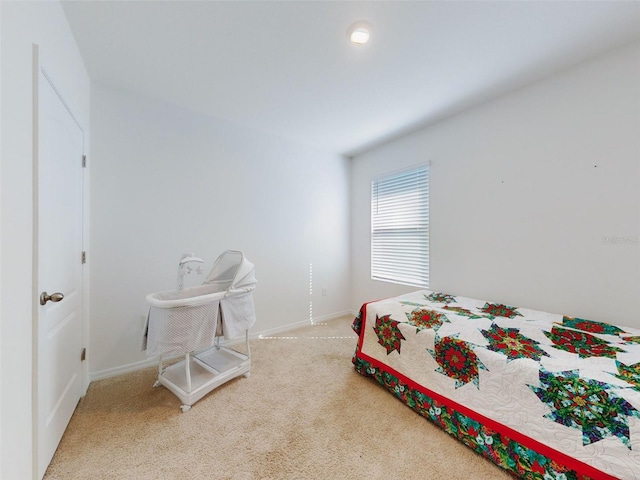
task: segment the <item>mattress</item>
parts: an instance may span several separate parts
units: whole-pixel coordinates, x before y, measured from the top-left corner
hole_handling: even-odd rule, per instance
[[[353,362],[358,372],[375,379],[403,402],[491,461],[522,478],[541,479],[640,479],[640,330],[599,322],[425,290],[363,305],[352,326],[359,336]]]

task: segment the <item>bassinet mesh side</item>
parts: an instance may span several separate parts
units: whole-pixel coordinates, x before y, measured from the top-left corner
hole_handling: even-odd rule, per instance
[[[218,323],[219,301],[214,301],[202,305],[178,307],[165,309],[151,306],[149,313],[149,325],[147,349],[147,356],[164,355],[180,355],[209,347],[214,344],[216,329]]]

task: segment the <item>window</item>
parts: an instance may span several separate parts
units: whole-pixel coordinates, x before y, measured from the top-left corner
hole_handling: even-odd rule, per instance
[[[429,165],[419,167],[393,174],[373,181],[371,192],[371,275],[372,279],[423,287],[428,287],[429,283]]]

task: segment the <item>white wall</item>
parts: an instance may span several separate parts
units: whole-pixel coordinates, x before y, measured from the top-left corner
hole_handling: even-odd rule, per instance
[[[370,180],[378,175],[421,162],[431,160],[431,225],[430,229],[431,289],[569,315],[639,327],[640,279],[640,44],[635,44],[468,111],[362,155],[353,159],[351,187],[352,215],[352,306],[415,289],[370,280],[369,212]]]
[[[2,171],[1,167],[3,154],[2,145],[3,128],[2,130],[2,116],[0,113],[0,263],[1,265],[2,253],[2,203]],[[3,445],[3,419],[2,396],[0,393],[0,475],[3,470],[3,456],[4,452]],[[2,40],[3,36],[1,35],[3,10],[0,6],[0,112],[3,112],[2,91]],[[2,352],[2,276],[0,273],[0,362],[4,359]],[[0,386],[3,385],[2,369],[0,366]]]
[[[271,136],[101,85],[92,86],[91,219],[91,245],[89,251],[92,291],[90,361],[94,379],[145,360],[139,346],[143,317],[148,309],[144,296],[155,291],[175,288],[177,263],[182,253],[192,252],[206,260],[206,272],[224,249],[240,249],[255,264],[258,284],[254,294],[257,317],[252,333],[265,332],[309,319],[309,299],[313,300],[314,317],[343,312],[349,308],[349,161],[340,156],[309,149]],[[313,264],[314,296],[309,295],[309,263]],[[321,287],[327,287],[327,297],[321,297]]]
[[[0,367],[2,381],[1,400],[2,445],[0,478],[8,480],[22,480],[31,478],[35,473],[32,462],[32,387],[33,369],[32,326],[34,305],[32,240],[33,224],[33,148],[32,81],[32,43],[39,44],[41,60],[84,128],[88,139],[89,115],[89,80],[77,47],[59,2],[11,2],[1,1],[0,6],[1,11],[2,99],[2,137],[0,174],[2,199],[0,225],[2,250],[1,255],[1,348],[2,356]]]

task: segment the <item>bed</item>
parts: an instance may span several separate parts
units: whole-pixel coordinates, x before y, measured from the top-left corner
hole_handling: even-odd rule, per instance
[[[353,362],[358,373],[373,378],[404,403],[480,454],[523,479],[640,479],[640,330],[425,290],[393,298],[364,304],[352,325],[359,338]]]

